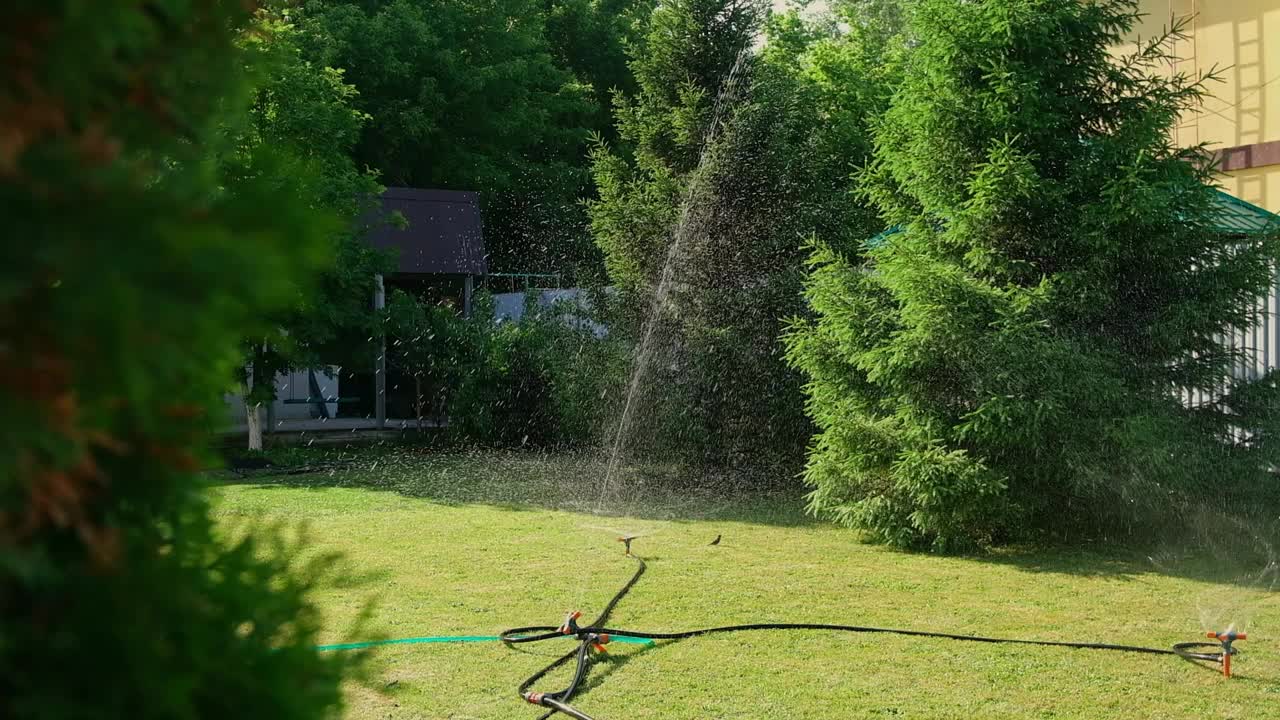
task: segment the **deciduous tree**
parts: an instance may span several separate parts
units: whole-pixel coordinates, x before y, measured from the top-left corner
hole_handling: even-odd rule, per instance
[[[381,349],[378,318],[372,303],[376,275],[392,270],[392,258],[364,242],[362,222],[367,221],[382,189],[374,172],[358,167],[351,153],[369,116],[353,107],[358,91],[346,81],[342,70],[313,63],[302,55],[297,30],[282,17],[263,12],[240,37],[247,65],[259,80],[249,115],[224,125],[223,151],[218,157],[225,185],[230,193],[257,193],[259,184],[267,182],[315,210],[340,217],[342,224],[328,239],[335,261],[290,308],[270,317],[271,333],[245,338],[244,400],[251,451],[262,447],[262,407],[276,398],[275,377],[283,371],[339,365],[349,367],[371,366]],[[261,175],[258,159],[264,152],[286,163],[271,176]]]
[[[308,58],[320,65],[347,68],[346,80],[360,90],[356,106],[371,116],[354,153],[359,164],[377,169],[387,184],[480,191],[491,264],[495,270],[527,272],[576,266],[582,253],[590,251],[579,201],[589,189],[583,158],[595,109],[592,89],[557,60],[548,41],[545,0],[371,0],[309,0],[300,11]]]

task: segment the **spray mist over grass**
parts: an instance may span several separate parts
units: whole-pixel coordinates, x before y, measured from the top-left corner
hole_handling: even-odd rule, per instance
[[[1280,601],[1280,595],[1275,592],[1280,585],[1280,518],[1268,513],[1265,505],[1224,495],[1216,500],[1206,501],[1207,493],[1170,489],[1141,472],[1136,472],[1128,479],[1123,498],[1140,509],[1134,515],[1145,519],[1148,528],[1136,528],[1132,538],[1119,538],[1116,542],[1155,547],[1148,557],[1153,568],[1164,574],[1194,578],[1215,584],[1213,588],[1196,593],[1193,602],[1201,631],[1249,631],[1262,606]]]
[[[682,264],[689,260],[686,250],[692,236],[699,229],[698,215],[707,211],[700,173],[711,157],[726,114],[737,98],[739,80],[753,52],[752,48],[744,47],[738,54],[715,101],[701,154],[682,202],[678,220],[671,232],[671,239],[635,353],[635,362],[609,453],[594,510],[598,515],[607,504],[619,501],[619,469],[633,440],[632,433],[645,431],[634,423],[642,405],[641,395],[657,389],[647,386],[650,364],[659,360],[671,363],[678,348],[669,321],[678,311],[671,303],[673,288],[683,280]]]
[[[381,445],[340,449],[298,448],[272,452],[276,465],[241,478],[262,483],[314,487],[346,487],[386,491],[450,506],[485,505],[522,510],[537,509],[584,514],[583,526],[593,526],[615,535],[652,533],[668,522],[695,520],[726,519],[793,524],[806,522],[796,488],[769,486],[765,478],[743,473],[687,475],[678,465],[653,462],[628,463],[618,469],[611,503],[598,510],[596,492],[602,467],[599,451],[562,451],[550,452]]]

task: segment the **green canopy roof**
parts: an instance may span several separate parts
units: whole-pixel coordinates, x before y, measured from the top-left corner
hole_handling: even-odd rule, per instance
[[[1251,236],[1280,230],[1280,216],[1265,209],[1240,199],[1220,190],[1215,190],[1215,202],[1219,209],[1216,229],[1225,235],[1234,236]],[[866,243],[867,247],[874,249],[883,245],[887,238],[904,230],[900,224],[890,227],[871,238]]]
[[[1220,210],[1217,228],[1225,234],[1236,235],[1256,235],[1271,231],[1280,230],[1280,216],[1222,191],[1216,191],[1216,200]]]

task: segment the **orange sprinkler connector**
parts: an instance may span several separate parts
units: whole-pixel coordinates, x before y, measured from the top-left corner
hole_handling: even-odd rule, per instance
[[[1247,633],[1232,631],[1223,632],[1207,632],[1206,637],[1218,640],[1222,646],[1222,664],[1224,677],[1231,678],[1231,658],[1236,652],[1233,646],[1234,641],[1247,639]]]
[[[564,624],[559,628],[559,632],[566,635],[571,634],[575,634],[577,631],[577,625],[576,620],[581,617],[581,611],[573,611],[567,615]]]
[[[604,646],[612,640],[608,634],[600,634],[595,636],[595,641],[592,645],[595,650],[602,653],[607,653],[607,650]]]
[[[542,704],[542,700],[545,694],[540,692],[534,692],[530,691],[525,693],[524,698],[529,704],[540,705]]]

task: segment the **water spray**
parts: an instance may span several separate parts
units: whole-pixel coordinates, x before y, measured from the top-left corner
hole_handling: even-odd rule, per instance
[[[654,334],[661,320],[662,307],[672,287],[676,284],[675,263],[691,226],[698,194],[699,182],[690,183],[681,202],[679,218],[672,230],[672,237],[652,300],[648,316],[643,326],[634,367],[597,501],[597,515],[603,506],[613,478],[618,469],[635,408],[635,401],[652,355]],[[750,42],[740,48],[733,64],[715,98],[706,135],[703,139],[697,167],[702,168],[709,159],[730,101],[736,93],[738,79],[754,52]]]
[[[616,606],[640,579],[647,569],[644,559],[632,553],[631,543],[638,536],[624,535],[616,539],[625,545],[626,555],[638,563],[633,575],[611,599],[599,617],[584,626],[577,621],[583,616],[578,611],[570,612],[560,626],[532,626],[509,629],[499,636],[504,643],[511,645],[572,637],[578,641],[577,648],[560,657],[525,680],[516,691],[525,702],[547,709],[538,720],[545,720],[558,713],[577,720],[594,720],[590,716],[569,704],[585,680],[595,656],[607,652],[605,647],[611,640],[640,641],[678,640],[710,634],[766,630],[817,630],[862,633],[879,633],[986,643],[1013,644],[1113,651],[1154,655],[1175,655],[1186,660],[1221,664],[1224,677],[1231,677],[1231,658],[1240,651],[1232,644],[1247,638],[1246,633],[1231,629],[1206,634],[1216,643],[1198,642],[1179,643],[1170,649],[1097,643],[999,638],[926,631],[832,624],[788,623],[761,623],[714,627],[676,632],[647,632],[607,627],[606,623]],[[569,685],[561,691],[537,692],[532,687],[548,674],[571,661],[576,661],[576,667]],[[1201,650],[1212,647],[1214,651]]]

